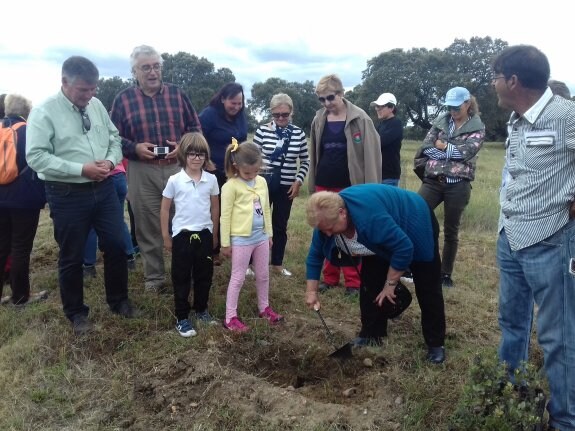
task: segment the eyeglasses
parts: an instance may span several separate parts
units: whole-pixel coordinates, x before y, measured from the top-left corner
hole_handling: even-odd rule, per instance
[[[206,158],[206,154],[205,153],[201,153],[190,152],[186,153],[186,155],[188,158],[195,159],[203,160]]]
[[[292,113],[273,113],[271,114],[274,119],[284,118],[288,118],[291,114]]]
[[[86,109],[79,109],[79,110],[81,117],[82,122],[83,132],[86,133],[91,130],[91,122],[89,117],[85,110]]]
[[[158,63],[157,63],[153,65],[146,64],[142,66],[139,67],[140,70],[145,73],[150,73],[153,69],[153,71],[158,72],[162,69],[162,65]]]
[[[385,108],[392,109],[394,108],[394,105],[392,104],[387,104],[383,105],[377,105],[376,104],[375,109],[378,110]]]
[[[491,82],[493,83],[497,81],[499,79],[503,79],[501,78],[505,79],[505,76],[504,75],[500,75],[498,76],[494,76],[491,78]]]
[[[336,94],[332,94],[325,97],[318,97],[319,102],[323,104],[327,101],[330,102],[334,101],[336,97]]]

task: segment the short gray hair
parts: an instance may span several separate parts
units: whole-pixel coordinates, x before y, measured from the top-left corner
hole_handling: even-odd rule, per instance
[[[148,45],[141,45],[134,48],[130,56],[130,65],[132,72],[134,72],[137,61],[140,56],[157,57],[160,65],[163,63],[163,59],[159,53],[152,47]]]
[[[86,58],[81,56],[72,56],[65,60],[62,66],[62,75],[69,83],[73,83],[76,79],[80,79],[89,84],[97,84],[99,79],[99,71],[93,62]]]
[[[549,80],[548,85],[554,95],[557,95],[569,100],[571,99],[571,94],[569,89],[565,83],[561,81],[553,80]]]
[[[31,111],[32,105],[31,101],[23,96],[16,94],[8,94],[5,99],[5,116],[21,116],[26,119]]]
[[[293,111],[293,103],[292,98],[288,95],[284,93],[279,93],[274,95],[273,95],[270,102],[270,110],[272,110],[276,108],[281,105],[287,105],[290,109],[290,111]]]

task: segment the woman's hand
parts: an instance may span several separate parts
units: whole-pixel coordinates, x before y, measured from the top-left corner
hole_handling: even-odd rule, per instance
[[[221,247],[220,251],[223,256],[227,257],[231,257],[232,253],[232,251],[231,247]]]
[[[385,285],[383,289],[377,296],[374,302],[379,306],[381,307],[385,299],[386,300],[387,299],[390,303],[395,304],[395,300],[394,300],[396,296],[394,292],[395,290],[396,285],[392,285],[386,284]]]
[[[436,149],[443,151],[445,151],[447,147],[447,143],[440,139],[437,139],[434,145]]]
[[[288,197],[291,201],[292,200],[299,195],[299,191],[301,186],[301,183],[297,180],[293,182],[288,191]]]
[[[307,280],[306,285],[305,301],[307,306],[312,309],[316,310],[316,311],[320,309],[321,305],[318,299],[318,287],[319,283],[318,280]]]

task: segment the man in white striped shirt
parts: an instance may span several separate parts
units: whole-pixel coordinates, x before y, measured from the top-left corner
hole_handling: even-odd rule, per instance
[[[506,142],[506,178],[500,192],[500,211],[497,256],[500,273],[499,322],[502,333],[499,355],[501,361],[506,361],[512,370],[519,367],[528,357],[534,302],[538,305],[537,320],[537,337],[544,354],[544,364],[548,379],[551,395],[548,407],[550,429],[565,431],[575,430],[575,221],[569,218],[570,207],[575,198],[575,103],[554,95],[547,86],[550,70],[546,56],[534,46],[520,45],[507,48],[498,55],[493,64],[494,75],[492,82],[498,97],[499,107],[513,110],[508,125],[508,138]]]

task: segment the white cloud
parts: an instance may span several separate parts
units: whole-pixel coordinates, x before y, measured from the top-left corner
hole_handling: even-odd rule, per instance
[[[129,78],[129,55],[133,47],[142,44],[152,45],[159,51],[174,54],[180,51],[207,58],[217,68],[228,67],[248,91],[254,82],[261,82],[272,76],[299,83],[308,80],[315,82],[327,73],[339,73],[348,89],[359,84],[368,60],[381,53],[396,48],[407,50],[420,47],[444,49],[457,38],[469,40],[473,36],[499,38],[513,44],[523,43],[536,45],[549,57],[553,78],[566,81],[571,88],[575,88],[575,78],[572,78],[567,33],[569,26],[569,15],[558,0],[550,0],[545,3],[548,12],[537,13],[533,7],[519,6],[515,3],[490,0],[464,6],[446,1],[387,3],[359,0],[341,7],[332,3],[303,0],[293,0],[287,3],[251,0],[242,3],[229,0],[190,2],[168,0],[158,3],[102,0],[88,5],[81,5],[72,0],[32,0],[26,3],[25,30],[22,20],[3,20],[3,36],[0,42],[0,93],[19,92],[37,102],[58,90],[61,62],[74,53],[84,55],[96,62],[103,77],[119,76]]]

